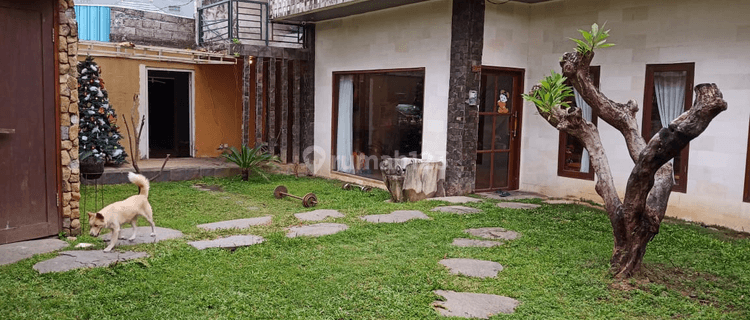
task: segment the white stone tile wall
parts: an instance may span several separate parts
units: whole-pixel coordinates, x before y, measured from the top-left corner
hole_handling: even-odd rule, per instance
[[[448,0],[436,0],[317,23],[316,28],[315,106],[315,145],[320,147],[326,152],[326,156],[316,158],[316,175],[331,177],[331,128],[333,100],[333,72],[367,70],[411,68],[425,68],[425,101],[423,139],[423,159],[445,162],[447,134],[447,118],[452,1]]]
[[[487,4],[484,65],[526,67],[526,91],[552,70],[559,72],[559,59],[565,51],[570,51],[575,47],[568,37],[579,37],[577,30],[589,28],[592,23],[606,24],[612,30],[610,40],[617,46],[597,51],[593,65],[601,65],[601,90],[612,99],[623,103],[632,98],[642,105],[646,64],[695,62],[695,83],[713,82],[719,85],[730,108],[717,117],[703,134],[690,144],[687,194],[673,192],[667,215],[740,229],[750,230],[750,204],[742,203],[747,147],[750,92],[750,2],[741,0],[633,0],[625,1],[565,0],[533,5],[515,4],[497,5]],[[521,177],[521,189],[542,192],[551,196],[599,199],[594,190],[594,182],[557,176],[558,132],[541,119],[531,104],[524,106]],[[633,165],[626,151],[622,136],[610,126],[601,123],[601,134],[619,191],[623,193],[628,176]],[[517,45],[527,43],[528,49],[518,49]]]

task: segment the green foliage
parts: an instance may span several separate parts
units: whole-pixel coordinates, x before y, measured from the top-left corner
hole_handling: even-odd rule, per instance
[[[573,96],[573,92],[572,88],[564,83],[567,78],[551,70],[551,75],[548,76],[541,80],[538,89],[529,94],[523,94],[524,99],[532,102],[541,110],[545,112],[550,112],[554,106],[558,106],[561,108],[566,109],[570,107],[566,99],[567,98]]]
[[[610,43],[606,43],[609,36],[609,30],[604,30],[605,23],[601,28],[595,23],[594,23],[590,32],[583,30],[578,30],[582,35],[584,39],[583,40],[571,38],[569,39],[577,43],[576,51],[581,54],[585,54],[596,49],[600,48],[604,48],[614,46],[614,44]]]
[[[269,174],[269,181],[254,175],[249,184],[237,178],[205,178],[199,181],[154,182],[149,196],[157,226],[181,230],[184,238],[134,245],[123,242],[115,250],[145,252],[151,257],[100,268],[87,268],[60,273],[40,274],[32,268],[34,264],[54,257],[59,253],[42,254],[0,268],[0,313],[3,319],[341,319],[412,319],[445,320],[430,305],[438,298],[432,290],[482,293],[509,296],[522,302],[513,314],[495,316],[491,319],[747,319],[750,315],[750,240],[725,239],[716,231],[691,223],[665,221],[649,247],[643,264],[651,280],[639,280],[626,287],[612,280],[608,263],[612,250],[612,231],[609,219],[604,211],[575,204],[549,205],[538,199],[521,200],[542,205],[531,210],[497,208],[495,200],[464,204],[484,211],[477,214],[460,215],[429,211],[447,202],[384,203],[390,194],[380,188],[367,193],[342,190],[340,181]],[[347,224],[350,229],[330,236],[286,238],[287,228],[301,224],[294,214],[317,209],[337,210],[346,216],[326,221]],[[522,236],[495,248],[463,248],[450,245],[455,238],[475,238],[463,232],[466,228],[499,227],[519,232]],[[437,262],[445,257],[498,261],[506,268],[493,278],[476,278],[452,274]],[[213,249],[197,250],[185,242],[237,235],[250,234],[265,237],[266,242],[233,250]],[[359,218],[364,215],[389,213],[395,210],[419,210],[433,219],[391,224],[371,224]],[[271,223],[242,230],[205,231],[198,224],[273,215]],[[304,208],[294,199],[275,200],[272,194],[276,185],[286,185],[293,194],[315,193],[322,202],[315,208]],[[131,184],[103,186],[104,205],[132,196],[138,190]],[[107,243],[84,232],[67,250],[82,242],[95,244],[93,249],[101,250]],[[197,183],[220,187],[224,191],[208,192],[192,188]],[[96,211],[102,207],[89,198],[80,212]],[[95,186],[82,186],[82,192],[92,196]],[[129,236],[129,224],[120,235]],[[144,219],[138,219],[139,226],[149,225]],[[87,226],[85,213],[80,223]]]
[[[228,161],[236,164],[241,168],[259,174],[267,180],[269,180],[261,168],[271,162],[280,162],[279,158],[263,151],[264,145],[260,145],[254,148],[250,148],[247,146],[243,145],[239,151],[234,147],[230,147],[231,152],[223,154],[223,157]]]

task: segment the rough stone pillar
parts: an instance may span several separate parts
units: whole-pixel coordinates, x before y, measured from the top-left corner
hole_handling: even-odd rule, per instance
[[[58,52],[60,95],[61,157],[62,186],[61,195],[62,199],[63,231],[69,235],[79,235],[81,230],[79,202],[80,198],[79,144],[77,72],[78,26],[75,17],[74,0],[59,0],[58,7],[59,24],[58,29]]]
[[[242,146],[250,146],[250,98],[251,94],[250,89],[251,85],[250,81],[251,77],[251,72],[255,72],[251,68],[252,57],[246,55],[243,59],[243,103],[242,120],[243,118],[242,127]]]
[[[478,133],[478,108],[467,103],[470,89],[480,92],[482,56],[484,38],[485,0],[463,0],[453,2],[452,26],[450,64],[450,75],[447,138],[446,195],[460,195],[472,192],[474,187],[476,174],[476,157]]]

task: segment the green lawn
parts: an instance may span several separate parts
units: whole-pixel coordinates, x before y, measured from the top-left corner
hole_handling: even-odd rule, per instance
[[[440,319],[430,305],[438,298],[431,292],[437,289],[506,295],[522,302],[513,315],[500,315],[493,318],[532,319],[601,319],[646,318],[745,319],[750,317],[750,240],[731,237],[722,232],[687,223],[665,223],[646,254],[646,271],[634,280],[615,283],[607,269],[612,247],[611,225],[602,211],[578,205],[546,205],[529,211],[495,208],[495,200],[466,205],[485,210],[481,214],[461,215],[430,212],[431,208],[445,203],[431,201],[403,204],[383,203],[389,197],[385,191],[344,191],[336,181],[275,175],[268,182],[258,177],[246,183],[236,178],[152,184],[150,197],[157,226],[180,229],[186,238],[125,248],[149,253],[151,257],[109,267],[40,275],[31,268],[35,263],[54,257],[55,253],[42,255],[0,268],[0,318],[7,319],[359,319]],[[275,200],[271,193],[277,184],[285,184],[293,194],[316,193],[321,203],[314,209],[337,209],[347,216],[333,221],[350,225],[350,230],[318,238],[286,238],[284,228],[300,224],[292,214],[309,210],[293,199]],[[499,226],[520,232],[523,236],[498,248],[461,248],[450,246],[453,238],[468,237],[464,228]],[[495,279],[478,279],[452,275],[437,262],[446,257],[472,258],[496,261],[506,267]],[[232,251],[220,249],[199,251],[185,243],[190,240],[209,239],[225,235],[249,233],[266,237],[265,243]],[[208,222],[273,215],[273,224],[240,231],[200,232],[196,225]],[[432,218],[399,224],[369,224],[357,218],[367,214],[383,214],[402,209],[421,210]],[[138,191],[133,185],[105,186],[105,203],[120,200]],[[221,186],[225,192],[214,193],[193,189],[195,183]],[[76,242],[93,242],[102,250],[104,243],[83,235]]]

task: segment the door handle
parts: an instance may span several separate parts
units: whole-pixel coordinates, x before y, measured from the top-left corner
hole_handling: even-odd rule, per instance
[[[15,133],[15,129],[4,128],[0,128],[0,134],[13,134]]]

